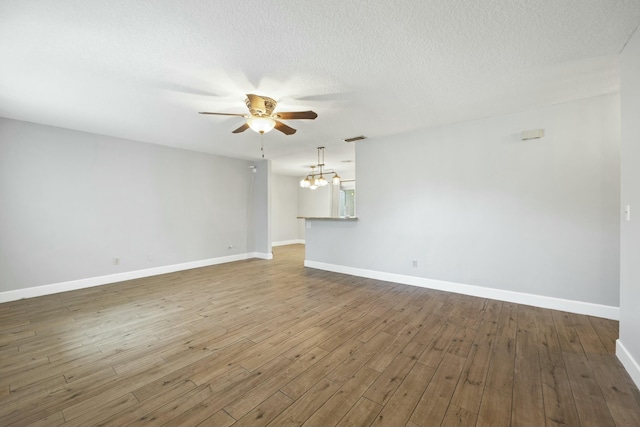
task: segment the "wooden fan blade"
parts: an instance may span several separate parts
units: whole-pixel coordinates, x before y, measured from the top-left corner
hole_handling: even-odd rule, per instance
[[[292,128],[277,120],[275,120],[275,129],[276,129],[287,135],[291,135],[295,133],[296,133],[296,129]]]
[[[239,133],[243,132],[249,128],[249,125],[246,123],[241,126],[233,131],[231,132],[234,133]]]
[[[284,120],[307,119],[312,120],[317,118],[317,114],[313,111],[301,111],[297,112],[279,112],[274,115],[276,118]]]
[[[226,113],[208,112],[199,112],[199,114],[216,115],[235,116],[246,117],[246,115],[245,114],[233,113]]]

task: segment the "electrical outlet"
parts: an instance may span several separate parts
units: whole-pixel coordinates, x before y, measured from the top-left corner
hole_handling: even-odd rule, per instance
[[[153,256],[150,254],[149,253],[146,257],[147,261],[153,261]]]
[[[417,268],[418,266],[418,262],[417,260],[413,260],[412,263],[413,268]]]
[[[113,258],[113,265],[119,265],[120,263],[120,259],[118,258]]]

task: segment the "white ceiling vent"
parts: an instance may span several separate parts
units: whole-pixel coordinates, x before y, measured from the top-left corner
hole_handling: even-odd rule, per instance
[[[521,133],[521,139],[524,140],[538,139],[544,137],[544,133],[545,133],[544,129],[533,129],[535,130],[531,130],[523,131]]]

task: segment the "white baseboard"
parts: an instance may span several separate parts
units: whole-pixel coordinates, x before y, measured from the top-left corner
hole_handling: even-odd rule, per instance
[[[616,355],[636,385],[636,386],[640,388],[640,364],[636,361],[623,344],[619,338],[616,342]]]
[[[275,242],[272,243],[272,246],[280,246],[296,244],[305,244],[305,240],[303,239],[293,239],[295,240],[290,240]]]
[[[247,253],[214,258],[164,266],[94,277],[58,283],[0,292],[0,303],[69,291],[146,277],[207,266],[254,258],[272,259],[266,256],[272,254]]]
[[[273,259],[273,254],[271,253],[264,253],[256,252],[252,254],[253,256],[253,258],[257,258],[269,260]]]
[[[539,307],[605,318],[619,321],[619,307],[610,306],[538,295],[457,283],[418,277],[378,271],[305,260],[303,264],[307,267],[362,277],[421,287],[492,299]]]

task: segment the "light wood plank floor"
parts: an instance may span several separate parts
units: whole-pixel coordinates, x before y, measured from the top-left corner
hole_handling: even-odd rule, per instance
[[[640,426],[640,393],[613,354],[619,326],[614,321],[307,269],[303,268],[303,245],[275,248],[275,259],[242,261],[15,302],[0,304],[0,426],[229,426],[233,425],[378,426],[542,426],[547,425]]]

